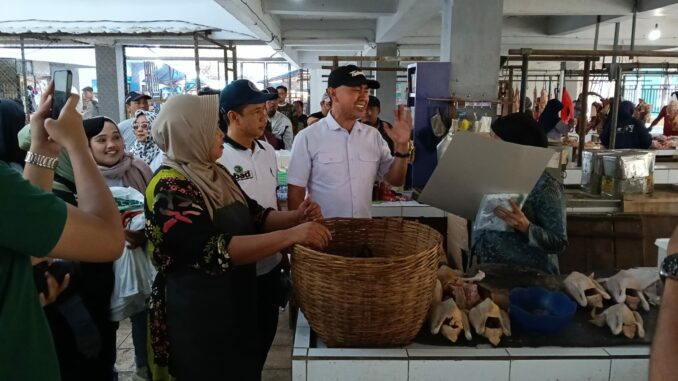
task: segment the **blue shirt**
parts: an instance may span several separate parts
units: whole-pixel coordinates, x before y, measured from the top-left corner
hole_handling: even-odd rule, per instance
[[[563,185],[556,180],[552,175],[544,172],[529,195],[522,209],[530,224],[527,235],[516,231],[500,231],[484,230],[472,231],[472,253],[477,256],[479,263],[498,263],[513,264],[530,267],[553,274],[559,273],[557,254],[563,253],[567,245],[565,197]]]

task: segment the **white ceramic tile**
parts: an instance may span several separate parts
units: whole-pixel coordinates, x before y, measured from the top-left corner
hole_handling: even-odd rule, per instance
[[[484,361],[480,360],[458,361],[418,360],[411,360],[409,368],[409,381],[508,381],[510,372],[510,361]]]
[[[577,347],[573,348],[559,347],[540,347],[536,348],[507,348],[507,350],[512,359],[519,359],[522,357],[556,357],[560,358],[575,357],[581,358],[582,357],[609,357],[609,354],[601,348],[583,348]]]
[[[643,381],[648,379],[649,369],[649,359],[613,359],[611,362],[610,376],[609,381]]]
[[[398,206],[392,206],[372,205],[372,217],[402,217],[402,207]]]
[[[649,358],[650,352],[650,346],[623,346],[619,347],[604,347],[603,349],[609,354],[614,357],[635,356],[645,356]]]
[[[292,381],[307,381],[307,362],[304,360],[292,360]]]
[[[390,360],[386,361],[370,360],[309,360],[307,364],[307,381],[408,381],[408,360]]]
[[[678,170],[674,169],[670,169],[672,170],[669,170],[668,179],[668,183],[671,184],[678,184]]]
[[[446,217],[446,213],[439,209],[433,207],[427,206],[403,206],[402,211],[402,216],[405,217]]]
[[[499,357],[508,359],[509,355],[505,349],[501,348],[491,348],[483,349],[458,347],[454,348],[439,347],[435,348],[408,348],[407,351],[410,359],[423,358],[451,358],[455,359],[478,358],[494,358]]]
[[[308,349],[304,348],[292,348],[292,357],[295,358],[306,358],[308,355]]]
[[[555,359],[551,360],[511,360],[510,381],[608,381],[610,372],[610,360],[605,359],[595,360],[566,360]]]
[[[298,311],[297,322],[297,327],[305,327],[310,328],[310,326],[304,314],[301,310]]]
[[[295,332],[294,344],[292,345],[296,348],[310,348],[311,329],[307,327],[300,327],[298,326]]]
[[[406,359],[408,355],[407,351],[404,349],[390,348],[379,349],[361,348],[311,348],[308,353],[309,359],[316,357],[336,357],[359,358],[401,358]]]
[[[653,178],[654,184],[667,184],[669,180],[669,170],[665,169],[655,169],[655,171],[653,175]]]

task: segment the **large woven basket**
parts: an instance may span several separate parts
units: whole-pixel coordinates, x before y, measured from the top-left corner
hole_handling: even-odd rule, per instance
[[[330,219],[325,221],[333,237],[329,247],[323,253],[300,245],[294,245],[292,260],[292,274],[295,298],[314,331],[330,347],[384,346],[405,345],[412,341],[422,326],[429,308],[435,283],[437,263],[442,250],[442,237],[436,230],[419,223],[396,218],[384,219]]]

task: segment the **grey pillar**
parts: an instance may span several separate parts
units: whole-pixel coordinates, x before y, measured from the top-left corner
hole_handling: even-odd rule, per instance
[[[126,119],[124,102],[125,94],[125,82],[123,62],[123,50],[122,46],[103,46],[97,45],[95,48],[97,85],[99,106],[101,115],[108,116],[117,122]]]
[[[501,36],[503,16],[503,0],[487,0],[482,2],[482,7],[478,7],[478,2],[466,1],[442,0],[441,55],[439,60],[451,62],[450,92],[461,99],[476,100],[497,100],[498,77],[500,58]]]
[[[396,91],[397,71],[376,71],[376,78],[380,83],[380,88],[376,91],[376,95],[379,99],[381,104],[381,109],[380,118],[393,123],[393,111],[396,106]],[[377,56],[397,56],[397,43],[377,43]],[[398,62],[387,62],[377,61],[377,68],[398,68]]]

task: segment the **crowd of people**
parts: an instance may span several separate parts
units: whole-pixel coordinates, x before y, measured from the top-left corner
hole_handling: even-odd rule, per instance
[[[279,308],[287,304],[290,288],[287,248],[299,243],[323,250],[333,237],[320,220],[333,217],[370,218],[373,184],[382,180],[393,186],[403,186],[413,152],[411,111],[403,105],[394,110],[392,124],[380,119],[381,103],[371,92],[381,84],[368,78],[354,65],[345,65],[332,70],[319,112],[306,116],[300,100],[289,103],[285,86],[260,90],[248,80],[234,80],[221,91],[205,90],[198,95],[179,95],[169,98],[158,114],[149,110],[149,95],[131,91],[125,100],[129,118],[119,122],[101,114],[91,88],[83,88],[84,114],[76,110],[78,95],[71,96],[57,119],[50,119],[53,83],[46,89],[27,126],[22,107],[13,101],[0,100],[0,146],[1,210],[13,216],[1,220],[0,261],[0,380],[115,380],[116,334],[120,320],[131,319],[136,369],[134,380],[207,380],[218,379],[259,380],[277,328]],[[515,203],[494,212],[513,229],[505,232],[473,231],[472,250],[479,262],[509,262],[558,274],[557,256],[567,247],[563,185],[545,171],[521,208]],[[558,137],[573,127],[558,116],[563,104],[554,99],[547,104],[538,121],[524,113],[514,113],[493,122],[491,137],[517,144],[546,148],[549,136]],[[617,142],[635,144],[641,139],[630,102],[621,102]],[[287,210],[280,210],[276,194],[278,168],[275,150],[291,150],[287,179],[289,190]]]
[[[226,374],[245,380],[259,379],[276,331],[279,308],[287,304],[290,288],[288,259],[283,250],[299,242],[319,249],[329,245],[330,233],[319,221],[327,217],[347,216],[370,217],[371,185],[381,177],[396,185],[403,183],[410,153],[411,116],[405,108],[398,109],[393,125],[380,121],[368,92],[379,86],[350,65],[332,73],[328,94],[321,102],[323,109],[311,130],[301,101],[287,102],[287,88],[259,90],[248,80],[235,80],[221,91],[204,91],[199,95],[179,95],[168,99],[158,115],[149,109],[150,95],[130,91],[125,100],[128,118],[118,123],[102,113],[90,87],[82,89],[83,113],[77,111],[78,96],[72,94],[57,120],[50,119],[53,84],[45,90],[28,126],[21,105],[11,100],[0,100],[1,161],[2,193],[11,211],[23,211],[10,225],[4,223],[0,272],[5,285],[0,296],[0,323],[9,328],[0,341],[0,379],[25,380],[115,380],[116,334],[120,321],[130,318],[137,370],[133,380],[217,379]],[[292,150],[291,185],[308,191],[293,192],[287,211],[278,211],[276,149]],[[317,139],[316,134],[333,136],[324,147],[338,154],[328,162],[310,151],[306,142]],[[334,187],[324,187],[322,180],[328,170],[335,176]],[[362,176],[350,177],[338,168],[358,168]],[[335,203],[338,196],[357,203]],[[30,239],[32,232],[40,232],[41,240]],[[346,153],[354,149],[358,162]],[[31,352],[19,348],[29,342]],[[391,149],[382,136],[393,142]]]

